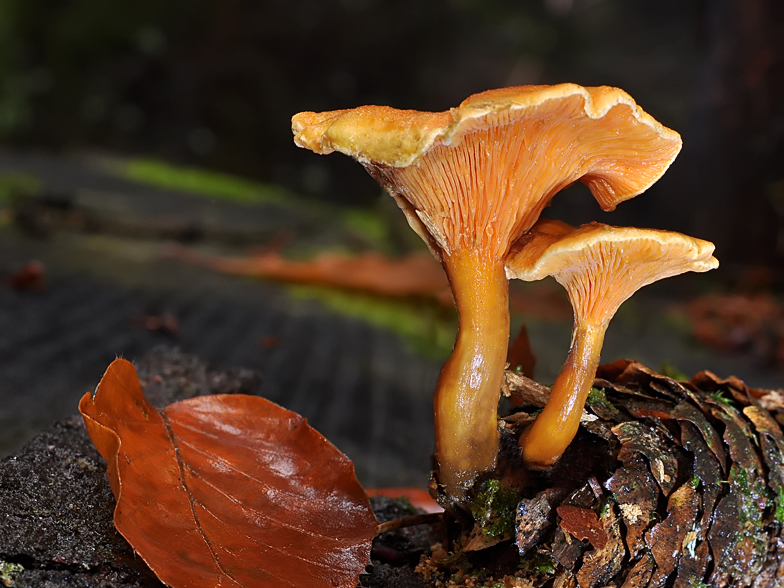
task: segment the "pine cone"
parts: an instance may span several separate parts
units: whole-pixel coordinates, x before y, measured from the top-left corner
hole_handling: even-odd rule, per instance
[[[555,565],[548,571],[537,565],[526,578],[534,585],[596,587],[676,587],[709,586],[756,587],[777,586],[784,581],[784,435],[779,421],[784,398],[778,392],[752,389],[736,378],[723,379],[703,371],[689,381],[677,381],[637,363],[624,360],[600,367],[583,419],[580,434],[555,468],[526,481],[524,491],[529,497],[518,504],[515,536],[522,563],[547,556]],[[504,420],[506,438],[513,439],[528,419],[519,413]]]

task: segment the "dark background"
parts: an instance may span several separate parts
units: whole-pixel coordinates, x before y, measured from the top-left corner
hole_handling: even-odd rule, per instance
[[[279,183],[314,199],[369,205],[381,192],[359,167],[345,157],[317,158],[293,147],[288,122],[295,111],[345,108],[370,103],[423,110],[446,110],[474,92],[510,85],[572,81],[584,85],[613,85],[625,89],[654,117],[682,134],[685,148],[665,178],[646,195],[622,206],[613,217],[600,217],[604,222],[672,228],[715,241],[721,261],[780,266],[784,256],[784,21],[784,3],[777,0],[548,0],[526,1],[494,0],[300,0],[278,1],[216,0],[108,2],[101,0],[5,0],[0,6],[0,138],[4,145],[57,152],[98,149],[157,156],[174,163],[193,164]],[[554,214],[576,223],[596,218],[599,208],[578,190],[555,201]]]

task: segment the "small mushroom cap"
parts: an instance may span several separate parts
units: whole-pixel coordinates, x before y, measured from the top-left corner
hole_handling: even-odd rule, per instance
[[[576,228],[557,220],[540,219],[532,229],[515,244],[506,261],[506,277],[534,281],[551,275],[566,288],[578,318],[592,317],[595,322],[609,320],[621,304],[640,288],[661,279],[690,271],[704,272],[718,267],[719,262],[712,254],[715,246],[709,242],[674,232],[659,230],[615,227],[595,222]]]

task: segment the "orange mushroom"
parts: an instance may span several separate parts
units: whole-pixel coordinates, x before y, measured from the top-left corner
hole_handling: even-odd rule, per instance
[[[656,122],[623,91],[610,87],[584,88],[570,83],[553,86],[526,86],[487,91],[467,98],[460,106],[445,112],[431,113],[372,106],[323,113],[303,112],[292,117],[296,144],[324,155],[336,150],[357,159],[395,198],[411,225],[446,269],[459,313],[460,329],[454,351],[443,367],[434,397],[438,478],[450,501],[460,501],[478,474],[494,468],[498,451],[497,413],[509,336],[508,284],[503,262],[512,243],[531,227],[554,194],[579,179],[587,184],[603,209],[612,210],[619,203],[642,192],[664,173],[681,148],[680,135]]]
[[[703,272],[719,267],[717,259],[712,256],[714,245],[709,242],[668,231],[622,228],[593,223],[574,228],[559,221],[541,219],[530,232],[519,240],[507,260],[507,276],[529,281],[538,280],[551,275],[566,289],[574,311],[574,323],[571,348],[565,364],[556,379],[548,402],[534,423],[524,433],[520,440],[524,461],[532,467],[548,467],[557,461],[576,434],[585,401],[593,383],[607,326],[621,304],[639,289],[658,280],[690,271]]]

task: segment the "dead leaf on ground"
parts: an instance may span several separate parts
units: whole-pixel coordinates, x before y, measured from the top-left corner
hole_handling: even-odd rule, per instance
[[[224,257],[204,254],[188,248],[171,246],[167,251],[168,256],[224,273],[291,282],[312,284],[364,291],[375,294],[395,297],[414,296],[433,297],[445,305],[454,306],[448,279],[442,267],[427,253],[417,253],[396,259],[389,258],[377,252],[370,252],[354,256],[324,253],[310,260],[302,261],[286,259],[277,252],[270,251],[249,257]]]
[[[760,294],[711,294],[695,299],[688,307],[687,311],[695,338],[704,344],[724,352],[750,352],[764,361],[775,364],[784,364],[784,306],[768,293]]]
[[[119,358],[109,366],[94,396],[87,392],[79,404],[90,437],[108,463],[107,474],[116,499],[115,526],[163,582],[176,588],[183,586],[226,586],[259,587],[298,586],[354,588],[367,563],[377,523],[350,460],[307,424],[304,418],[260,397],[241,395],[201,396],[176,403],[160,411],[147,402],[140,388],[134,366]]]
[[[523,323],[517,335],[514,339],[509,347],[507,361],[511,369],[532,379],[535,377],[534,370],[536,362],[536,358],[531,345],[526,325]]]
[[[169,312],[165,312],[161,314],[135,316],[131,317],[130,321],[132,325],[140,327],[149,331],[156,332],[175,338],[179,335],[179,322],[177,316]]]
[[[388,488],[367,488],[366,492],[369,497],[382,496],[393,499],[397,499],[401,498],[407,500],[414,508],[421,509],[429,513],[434,513],[443,512],[444,509],[434,500],[426,489],[414,487],[392,487]]]
[[[25,265],[8,279],[8,285],[11,289],[21,291],[39,291],[44,289],[46,285],[46,271],[44,265],[39,261],[33,260],[25,264]]]

